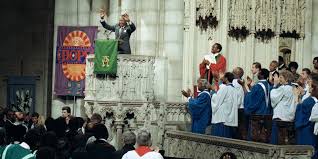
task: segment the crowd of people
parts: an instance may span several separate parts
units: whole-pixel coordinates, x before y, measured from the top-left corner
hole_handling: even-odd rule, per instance
[[[90,159],[88,158],[97,159],[133,159],[146,158],[163,159],[162,155],[159,152],[158,148],[151,146],[151,133],[146,129],[142,128],[135,133],[131,131],[123,132],[123,140],[124,146],[116,151],[113,145],[108,142],[108,131],[103,122],[101,115],[97,114],[93,114],[91,118],[84,119],[80,117],[75,117],[71,116],[71,111],[70,107],[62,107],[62,116],[56,119],[50,118],[45,119],[37,113],[29,114],[25,114],[22,112],[14,112],[8,109],[5,109],[0,112],[0,158],[3,159]]]
[[[240,67],[234,68],[232,72],[225,72],[226,61],[223,57],[220,61],[222,46],[217,43],[212,46],[211,53],[205,56],[200,66],[200,72],[201,76],[197,82],[197,90],[193,94],[190,89],[181,91],[183,95],[188,98],[188,109],[192,117],[192,132],[230,138],[237,138],[237,134],[241,133],[239,129],[239,123],[244,122],[247,131],[246,140],[252,140],[253,128],[253,120],[266,120],[265,116],[270,118],[271,128],[271,133],[268,138],[268,143],[275,144],[279,144],[280,130],[282,123],[293,127],[295,131],[296,144],[301,145],[312,145],[317,151],[318,145],[318,68],[318,57],[313,58],[313,70],[308,68],[304,68],[299,71],[298,63],[293,61],[286,65],[284,61],[283,57],[279,56],[278,61],[275,60],[270,63],[268,69],[264,67],[258,62],[254,62],[251,67],[252,77],[246,76],[243,80],[244,70]],[[242,121],[239,121],[239,114],[240,110],[244,111]],[[211,132],[206,132],[209,125],[212,125]]]

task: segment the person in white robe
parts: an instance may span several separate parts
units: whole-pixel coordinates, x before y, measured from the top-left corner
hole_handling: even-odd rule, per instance
[[[121,158],[124,159],[163,159],[162,155],[160,154],[158,149],[156,150],[155,151],[151,145],[152,141],[151,140],[151,133],[146,129],[140,129],[137,134],[137,138],[136,141],[138,146],[135,150],[129,151]]]
[[[244,85],[244,81],[243,83],[242,78],[244,74],[244,70],[240,67],[237,67],[233,70],[234,78],[232,83],[234,87],[237,91],[238,99],[239,108],[244,108],[244,97],[245,95],[243,87]]]
[[[273,108],[273,121],[272,130],[271,143],[273,144],[277,144],[278,142],[278,129],[276,120],[277,121],[292,121],[294,120],[297,102],[297,98],[295,94],[294,96],[293,86],[289,84],[291,83],[293,79],[293,75],[291,72],[287,71],[284,71],[280,72],[279,77],[278,76],[274,76],[274,87],[271,91],[270,93],[271,105]]]
[[[238,126],[238,108],[239,106],[237,96],[237,91],[232,84],[234,77],[233,73],[227,71],[221,79],[224,85],[224,86],[219,88],[218,92],[213,94],[212,99],[212,117],[211,121],[212,125],[212,135],[217,136],[231,138],[233,138],[235,128]]]

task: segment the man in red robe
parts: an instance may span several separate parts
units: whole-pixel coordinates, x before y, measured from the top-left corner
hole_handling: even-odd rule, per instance
[[[212,52],[207,55],[205,55],[203,60],[201,64],[199,65],[200,71],[200,77],[203,78],[207,79],[211,84],[215,86],[216,90],[218,90],[219,86],[219,80],[220,74],[223,74],[226,70],[226,60],[224,56],[220,54],[221,49],[222,51],[222,47],[219,43],[215,43],[212,47],[211,51]]]

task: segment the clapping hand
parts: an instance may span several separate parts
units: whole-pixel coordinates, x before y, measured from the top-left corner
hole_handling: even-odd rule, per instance
[[[273,78],[274,80],[273,81],[275,86],[277,86],[280,82],[279,77],[276,73]]]
[[[216,91],[216,86],[214,85],[209,84],[208,87],[209,90]]]
[[[245,80],[238,80],[238,82],[243,88],[245,85]]]
[[[252,80],[249,76],[247,76],[246,80],[247,82],[246,83],[249,87],[251,85],[253,81]]]
[[[208,60],[204,59],[203,58],[202,64],[209,65],[210,63]]]
[[[295,99],[294,97],[294,101],[297,105],[300,101],[300,99],[301,89],[299,88],[295,88],[297,87],[293,88],[293,92]]]
[[[191,90],[189,89],[186,90],[188,91],[183,90],[180,92],[184,95],[183,96],[187,97],[187,98],[191,96]]]

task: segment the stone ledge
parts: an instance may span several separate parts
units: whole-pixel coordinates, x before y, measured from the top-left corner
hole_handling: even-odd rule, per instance
[[[217,148],[224,147],[233,151],[233,152],[240,151],[244,151],[254,153],[262,154],[267,156],[270,158],[275,158],[279,156],[283,158],[286,156],[292,156],[294,157],[299,156],[303,156],[300,158],[309,158],[313,154],[314,150],[312,146],[302,145],[276,145],[260,143],[240,140],[232,139],[225,138],[207,135],[197,134],[181,131],[177,131],[174,130],[165,132],[165,139],[168,143],[171,140],[179,142],[184,141],[197,144],[203,144],[216,146]],[[166,145],[167,143],[165,143],[165,149],[169,149],[169,145]],[[174,157],[181,157],[179,156],[171,156]],[[191,153],[193,152],[188,152]]]

